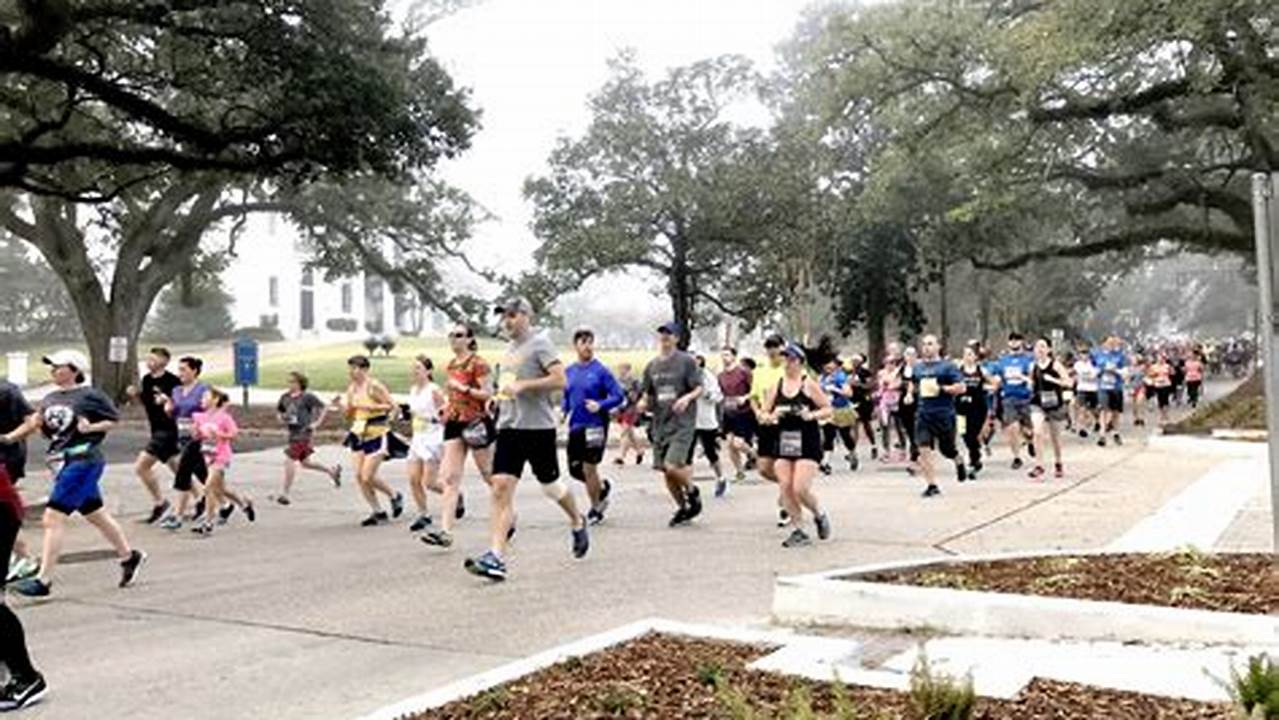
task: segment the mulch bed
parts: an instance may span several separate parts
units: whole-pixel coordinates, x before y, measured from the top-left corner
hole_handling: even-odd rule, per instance
[[[1206,554],[1193,551],[1158,554],[1130,554],[1063,556],[976,562],[892,572],[882,572],[846,579],[966,590],[987,591],[1256,614],[1279,614],[1279,568],[1270,554]]]
[[[735,718],[718,687],[739,692],[760,720],[793,717],[785,711],[796,692],[807,692],[817,713],[833,711],[831,685],[746,669],[749,663],[770,651],[764,647],[652,634],[586,657],[570,659],[532,675],[438,709],[407,716],[406,720],[530,720],[569,718]],[[973,717],[979,720],[1072,720],[1231,719],[1228,705],[1171,699],[1036,679],[1014,700],[979,699]],[[864,717],[910,720],[909,699],[904,692],[849,686],[847,693]]]

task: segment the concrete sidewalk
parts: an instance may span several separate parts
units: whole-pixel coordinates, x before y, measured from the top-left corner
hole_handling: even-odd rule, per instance
[[[490,586],[462,572],[462,558],[484,546],[488,505],[483,484],[471,473],[464,482],[471,514],[459,527],[457,547],[447,554],[425,547],[407,532],[407,517],[388,527],[365,529],[356,525],[366,511],[349,480],[336,492],[322,476],[304,475],[289,509],[267,501],[279,479],[279,451],[237,455],[233,479],[258,497],[261,518],[251,527],[239,515],[208,540],[136,525],[149,504],[126,465],[112,465],[103,484],[135,543],[152,554],[138,587],[117,591],[115,563],[101,558],[102,540],[78,520],[67,538],[69,561],[58,570],[53,600],[35,604],[10,596],[27,628],[34,656],[51,683],[50,699],[23,717],[347,718],[562,642],[651,616],[718,624],[767,625],[774,576],[877,561],[1005,550],[1107,546],[1199,481],[1238,446],[1222,445],[1224,457],[1196,441],[1162,438],[1153,446],[1133,435],[1126,446],[1102,449],[1078,439],[1068,441],[1066,481],[1033,482],[1007,469],[1007,451],[999,444],[980,481],[960,486],[947,479],[942,497],[929,502],[917,497],[922,484],[899,468],[864,463],[864,470],[821,479],[819,492],[834,522],[834,539],[811,548],[783,550],[775,521],[775,487],[760,482],[740,485],[724,500],[706,499],[707,514],[692,526],[674,531],[664,527],[672,509],[655,474],[643,468],[606,468],[618,487],[607,524],[594,531],[592,553],[583,561],[572,560],[564,519],[529,479],[518,488],[519,530],[508,583]],[[1269,518],[1265,498],[1248,498],[1219,543],[1235,548],[1269,548]],[[382,472],[396,488],[406,488],[403,463],[391,463]],[[326,446],[320,460],[337,461],[341,450]],[[42,479],[33,478],[28,492],[39,493]]]

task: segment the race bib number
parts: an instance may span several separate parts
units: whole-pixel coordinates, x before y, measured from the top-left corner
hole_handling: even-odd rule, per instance
[[[194,425],[192,418],[181,418],[176,421],[176,425],[179,433],[183,435],[191,436]]]
[[[956,431],[958,435],[962,436],[966,434],[967,430],[967,417],[964,415],[959,415],[956,419]]]
[[[418,434],[424,432],[430,424],[427,418],[419,416],[414,416],[412,420],[412,429],[414,434]]]
[[[1074,400],[1075,394],[1072,390],[1066,390],[1062,392],[1063,402],[1071,402]]]
[[[920,380],[920,397],[927,399],[937,397],[940,393],[940,387],[936,378],[931,377],[927,377]]]
[[[1019,367],[1008,367],[1005,373],[1005,380],[1010,384],[1015,384],[1017,385],[1024,384],[1025,380],[1025,376]]]
[[[793,431],[784,431],[780,433],[779,444],[779,456],[785,458],[798,458],[803,456],[803,435],[802,431],[795,430]]]
[[[349,429],[351,433],[358,436],[363,435],[367,427],[367,420],[361,419],[353,422]]]
[[[678,396],[675,386],[671,385],[662,385],[657,388],[656,397],[658,404],[667,405],[674,403]]]
[[[585,444],[587,448],[593,449],[604,448],[606,439],[606,433],[604,427],[587,427],[584,432]]]
[[[1059,407],[1060,402],[1058,394],[1054,391],[1048,390],[1040,392],[1040,405],[1045,409],[1054,409]]]

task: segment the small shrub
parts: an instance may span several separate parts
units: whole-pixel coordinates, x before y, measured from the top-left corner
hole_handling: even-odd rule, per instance
[[[563,661],[562,665],[564,669],[572,671],[580,669],[584,666],[584,662],[581,656],[575,656],[570,657]]]
[[[390,356],[397,343],[392,337],[384,337],[380,340],[379,345],[386,356]]]
[[[767,720],[752,707],[742,692],[735,688],[724,685],[717,688],[717,697],[724,710],[728,720]]]
[[[369,337],[364,340],[362,344],[370,356],[371,356],[380,345],[380,340],[375,337]]]
[[[647,699],[643,693],[633,687],[623,683],[613,683],[606,687],[603,692],[597,699],[598,707],[606,713],[613,715],[624,715],[633,710],[641,710],[647,705]]]
[[[476,697],[472,704],[476,711],[482,714],[499,712],[505,709],[509,703],[509,695],[504,687],[499,686],[492,688],[481,693]]]
[[[972,717],[976,701],[976,697],[970,676],[961,682],[946,674],[934,672],[930,666],[926,656],[922,651],[911,673],[909,694],[911,717],[915,720],[967,720]]]
[[[1249,658],[1246,671],[1241,673],[1236,669],[1232,669],[1230,683],[1228,688],[1233,701],[1242,715],[1251,720],[1279,720],[1279,666],[1263,654]]]
[[[724,682],[724,671],[723,667],[719,662],[711,661],[699,665],[696,670],[696,675],[699,683],[705,686],[713,688],[717,688]]]

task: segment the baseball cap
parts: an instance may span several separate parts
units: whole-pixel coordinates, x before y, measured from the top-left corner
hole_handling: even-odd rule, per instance
[[[655,332],[677,336],[682,335],[682,326],[677,322],[673,321],[669,321],[657,327]]]
[[[804,361],[806,360],[806,353],[800,346],[794,343],[788,343],[782,351],[783,356],[792,357]]]
[[[41,358],[44,364],[52,366],[69,366],[78,371],[83,372],[89,370],[89,362],[83,353],[75,350],[67,349],[62,349]]]
[[[513,296],[501,300],[495,305],[493,310],[494,314],[519,313],[529,315],[533,315],[533,309],[529,300],[522,296]]]

